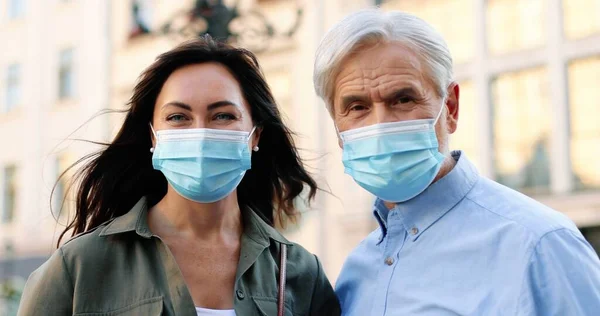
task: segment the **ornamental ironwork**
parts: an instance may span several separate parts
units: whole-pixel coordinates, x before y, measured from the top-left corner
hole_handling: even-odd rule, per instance
[[[295,19],[289,28],[284,31],[278,30],[261,11],[254,7],[247,9],[241,9],[240,0],[235,1],[232,5],[226,5],[223,0],[196,0],[193,7],[182,10],[176,13],[165,23],[160,31],[165,34],[182,39],[209,34],[215,39],[229,42],[256,52],[265,51],[269,46],[270,42],[278,38],[292,37],[298,29],[303,15],[303,9],[298,1],[295,6]]]

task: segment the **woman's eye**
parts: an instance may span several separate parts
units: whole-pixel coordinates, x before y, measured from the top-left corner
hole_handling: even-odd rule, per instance
[[[179,122],[183,121],[187,119],[184,115],[180,114],[174,114],[167,117],[167,121]]]
[[[216,120],[221,121],[235,120],[237,118],[233,115],[228,113],[220,113],[214,116],[215,121]]]

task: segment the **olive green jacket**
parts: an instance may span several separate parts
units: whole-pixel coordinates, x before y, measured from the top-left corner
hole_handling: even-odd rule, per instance
[[[176,262],[165,243],[150,232],[147,221],[147,206],[144,197],[129,212],[72,239],[59,248],[48,261],[30,275],[23,294],[18,315],[26,316],[77,315],[163,315],[196,316],[195,306]],[[340,307],[333,290],[317,258],[300,246],[289,242],[250,209],[243,213],[244,228],[233,296],[237,316],[254,315],[277,315],[278,273],[279,246],[287,243],[288,255],[286,285],[285,315],[340,315]]]

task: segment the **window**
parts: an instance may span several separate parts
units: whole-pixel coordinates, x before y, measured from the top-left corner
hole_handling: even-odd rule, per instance
[[[59,58],[59,98],[61,99],[70,98],[74,97],[74,79],[74,53],[72,48],[61,50]]]
[[[575,189],[600,188],[600,165],[597,160],[600,155],[600,89],[600,56],[570,62],[568,67],[571,139],[570,143],[571,151],[571,158]]]
[[[57,219],[60,224],[65,224],[69,218],[72,208],[73,200],[70,198],[68,190],[70,185],[71,175],[67,170],[70,165],[70,161],[67,155],[60,155],[55,161],[55,177],[57,181],[52,198],[53,199],[52,212],[53,216]]]
[[[511,73],[502,74],[493,81],[492,87],[494,151],[494,160],[497,181],[508,186],[528,194],[546,193],[549,188],[550,180],[549,157],[548,151],[551,116],[551,109],[548,98],[547,72],[543,67]]]
[[[19,104],[21,95],[21,68],[19,64],[13,64],[8,66],[6,74],[6,101],[5,105],[4,112],[9,112]]]
[[[141,35],[150,33],[150,22],[151,8],[150,4],[148,0],[131,0],[131,28],[129,34],[129,38],[133,38]]]
[[[20,17],[24,15],[25,9],[25,0],[8,0],[7,6],[8,6],[7,10],[8,18],[11,19],[15,19]]]
[[[488,43],[489,50],[494,54],[501,54],[515,51],[534,48],[542,46],[545,41],[545,24],[544,13],[546,0],[488,0],[487,15],[487,30],[489,42]]]
[[[458,127],[455,133],[451,135],[450,146],[453,149],[462,150],[469,158],[473,162],[477,165],[479,164],[479,153],[477,145],[478,140],[477,125],[477,115],[475,107],[476,101],[475,89],[472,82],[463,82],[459,84],[460,88],[459,103],[459,114]]]
[[[600,33],[600,0],[563,0],[564,26],[565,30],[564,30],[566,37],[573,39],[582,38],[596,33]]]
[[[13,220],[15,211],[16,201],[16,167],[11,165],[4,168],[2,176],[3,178],[3,199],[1,217],[0,219],[2,223],[9,223]]]
[[[455,63],[467,62],[473,57],[474,51],[474,35],[475,21],[474,4],[473,0],[398,0],[394,1],[384,1],[382,8],[388,10],[399,10],[411,13],[421,18],[438,30],[446,41],[448,45]],[[460,18],[449,18],[448,14],[460,12]]]

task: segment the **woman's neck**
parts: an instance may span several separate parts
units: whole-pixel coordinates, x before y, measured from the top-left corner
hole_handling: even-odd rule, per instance
[[[238,240],[242,232],[242,227],[241,214],[238,203],[236,191],[232,192],[230,195],[219,201],[212,203],[199,203],[186,199],[177,193],[169,186],[168,192],[150,211],[148,215],[148,221],[152,232],[159,235],[169,235],[173,236],[197,238],[209,241],[233,241],[230,239]]]

